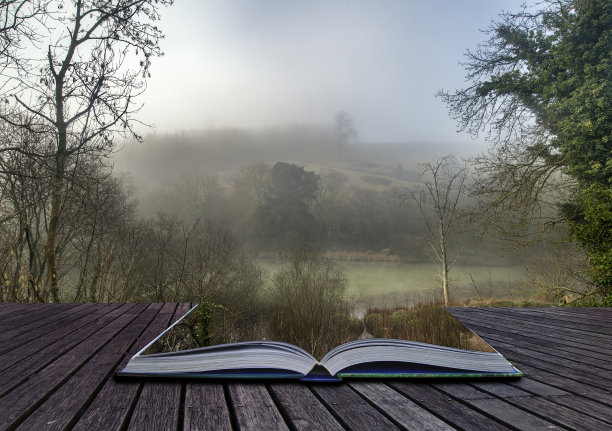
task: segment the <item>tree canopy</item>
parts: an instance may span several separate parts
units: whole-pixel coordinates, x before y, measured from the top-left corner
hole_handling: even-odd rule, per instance
[[[311,238],[314,225],[314,218],[309,209],[310,205],[315,197],[318,188],[319,176],[314,173],[296,165],[284,162],[277,162],[272,168],[270,174],[270,182],[265,192],[265,197],[257,210],[257,215],[261,228],[261,233],[266,237],[268,242],[281,249],[289,249],[297,245],[305,243]]]
[[[570,230],[587,254],[591,268],[591,277],[604,293],[612,292],[612,257],[611,253],[612,209],[612,4],[608,0],[545,0],[534,8],[525,6],[519,13],[504,13],[486,30],[490,38],[475,50],[466,53],[467,87],[453,92],[442,92],[441,97],[448,104],[452,117],[458,120],[460,129],[476,135],[484,132],[493,143],[493,152],[483,162],[490,179],[484,183],[485,189],[496,195],[493,206],[507,208],[518,202],[535,205],[546,184],[563,176],[570,180],[565,186],[568,193],[558,204],[560,212],[569,223]]]

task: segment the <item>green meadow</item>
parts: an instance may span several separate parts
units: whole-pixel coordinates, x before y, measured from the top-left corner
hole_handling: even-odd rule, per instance
[[[416,263],[365,261],[338,261],[342,266],[348,282],[347,294],[351,300],[355,301],[357,314],[361,315],[368,307],[376,307],[409,306],[415,303],[428,301],[441,298],[441,290],[437,275],[439,270],[435,264],[422,262]],[[451,291],[451,300],[458,302],[479,296],[483,299],[498,297],[527,297],[535,292],[526,291],[525,283],[521,281],[523,274],[523,268],[517,265],[501,266],[457,265],[450,271]],[[258,259],[257,264],[265,271],[272,271],[276,262],[274,259]]]

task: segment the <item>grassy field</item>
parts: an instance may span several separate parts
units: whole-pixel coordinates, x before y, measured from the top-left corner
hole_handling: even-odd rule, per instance
[[[441,290],[437,277],[439,267],[430,263],[372,262],[344,262],[339,262],[344,268],[348,283],[348,296],[355,301],[358,316],[369,307],[390,307],[400,305],[407,306],[420,302],[441,298]],[[522,297],[530,295],[534,292],[526,292],[521,281],[522,271],[521,266],[493,266],[457,265],[451,272],[451,299],[457,301],[462,301],[469,298],[477,298],[478,294],[484,299],[495,297]],[[262,259],[257,262],[265,271],[271,271],[274,266],[274,260]],[[475,281],[478,291],[473,287],[470,274]]]

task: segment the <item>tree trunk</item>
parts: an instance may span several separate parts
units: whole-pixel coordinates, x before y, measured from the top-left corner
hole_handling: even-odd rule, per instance
[[[48,271],[48,284],[49,292],[44,292],[44,301],[48,300],[48,294],[50,292],[53,302],[60,302],[57,276],[56,259],[56,249],[57,235],[59,228],[60,216],[63,196],[67,142],[67,126],[64,118],[63,91],[63,81],[65,72],[68,64],[64,62],[64,66],[56,78],[55,100],[56,104],[56,121],[55,125],[57,129],[58,135],[57,149],[55,155],[55,168],[52,186],[50,219],[47,234],[47,238],[45,246]]]
[[[443,230],[441,225],[440,228],[440,238],[439,236],[440,244],[440,258],[442,266],[442,278],[444,303],[445,307],[449,307],[449,298],[448,289],[449,285],[448,276],[448,269],[446,247],[446,238]]]
[[[48,272],[48,291],[44,291],[43,298],[47,302],[49,292],[53,302],[60,302],[57,280],[56,255],[56,241],[59,224],[61,208],[65,166],[64,165],[64,154],[58,150],[56,157],[56,166],[52,189],[51,210],[46,242],[45,247]]]

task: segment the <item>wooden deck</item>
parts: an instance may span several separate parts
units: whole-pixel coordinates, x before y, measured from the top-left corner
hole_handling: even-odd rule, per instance
[[[612,309],[450,309],[453,313],[495,347],[527,375],[523,379],[507,381],[464,380],[460,381],[377,380],[344,382],[340,384],[179,382],[173,381],[116,381],[112,375],[136,352],[188,309],[187,304],[0,304],[0,430],[147,430],[343,430],[423,430],[587,429],[592,430],[612,430]]]

